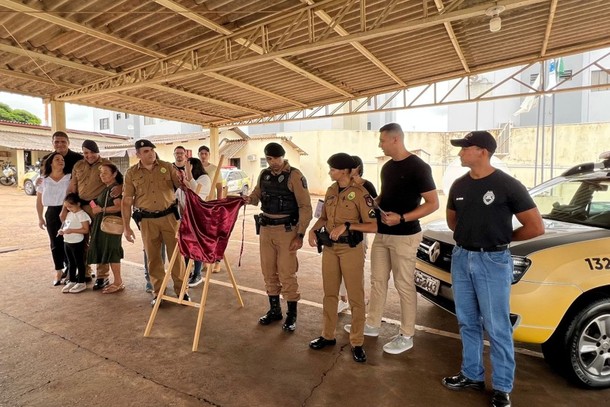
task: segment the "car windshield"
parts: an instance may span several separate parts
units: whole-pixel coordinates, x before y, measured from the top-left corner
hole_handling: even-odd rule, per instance
[[[565,222],[582,224],[610,229],[610,178],[604,177],[593,178],[589,177],[573,177],[560,179],[554,182],[550,182],[546,187],[542,185],[529,191],[544,219],[556,220]]]

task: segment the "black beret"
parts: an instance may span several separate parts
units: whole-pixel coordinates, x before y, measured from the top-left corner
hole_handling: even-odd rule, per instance
[[[82,144],[82,148],[85,148],[89,150],[94,153],[99,153],[99,149],[98,146],[95,141],[91,140],[84,140]]]
[[[331,156],[327,161],[328,165],[332,168],[341,170],[344,169],[353,169],[357,167],[356,163],[353,158],[349,154],[343,153],[338,153]]]
[[[136,150],[137,150],[140,148],[147,147],[156,148],[156,146],[151,142],[148,140],[143,139],[136,141],[135,146]]]
[[[265,146],[264,152],[265,156],[276,157],[281,157],[285,156],[285,151],[283,147],[279,144],[274,142],[271,142]]]

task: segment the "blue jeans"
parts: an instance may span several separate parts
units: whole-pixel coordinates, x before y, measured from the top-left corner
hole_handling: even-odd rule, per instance
[[[483,348],[483,329],[487,332],[490,342],[490,352],[492,368],[492,383],[495,390],[511,392],[513,385],[515,368],[514,349],[512,336],[513,330],[509,316],[510,311],[509,300],[512,278],[513,262],[509,251],[491,252],[480,252],[468,251],[457,246],[453,248],[451,269],[452,283],[457,316],[463,346],[461,371],[470,380],[484,381]]]

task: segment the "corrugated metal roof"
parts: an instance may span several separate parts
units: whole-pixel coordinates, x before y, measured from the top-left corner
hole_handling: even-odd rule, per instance
[[[123,0],[118,2],[97,0],[46,0],[32,1],[0,0],[3,28],[0,32],[0,89],[13,92],[118,111],[213,126],[223,126],[263,117],[291,117],[291,112],[342,101],[357,99],[447,79],[456,78],[610,46],[610,2],[573,0],[366,0],[247,0]],[[497,32],[489,32],[491,7],[501,7],[502,29]]]

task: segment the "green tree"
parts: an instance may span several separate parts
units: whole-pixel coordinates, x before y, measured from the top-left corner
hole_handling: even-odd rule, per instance
[[[11,107],[4,103],[0,103],[0,120],[4,120],[27,124],[41,125],[41,119],[35,115],[25,110],[19,109],[13,110]]]

